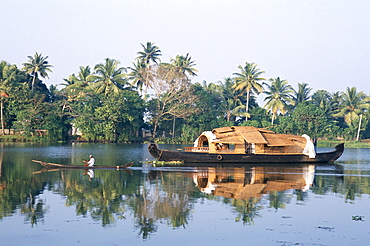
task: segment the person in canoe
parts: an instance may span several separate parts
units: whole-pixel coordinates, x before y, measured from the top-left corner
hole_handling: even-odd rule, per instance
[[[92,154],[91,156],[90,154],[89,159],[90,160],[84,160],[85,164],[86,162],[85,166],[94,166],[95,162],[95,160]]]

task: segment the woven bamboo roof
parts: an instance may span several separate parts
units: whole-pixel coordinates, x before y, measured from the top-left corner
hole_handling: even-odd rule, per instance
[[[228,127],[216,128],[212,130],[212,133],[216,135],[216,139],[215,142],[228,143],[233,144],[237,144],[244,143],[244,141],[248,143],[262,144],[266,144],[269,146],[279,146],[302,145],[306,144],[306,139],[302,137],[293,135],[285,134],[277,134],[270,130],[262,128],[258,128],[250,126],[234,126],[232,127]]]

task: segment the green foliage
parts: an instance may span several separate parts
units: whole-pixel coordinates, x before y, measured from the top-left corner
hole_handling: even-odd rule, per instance
[[[145,106],[144,102],[139,96],[137,92],[129,90],[121,90],[118,95],[113,94],[108,96],[98,95],[89,95],[94,98],[94,100],[82,101],[75,104],[75,107],[78,114],[73,120],[74,125],[81,130],[85,138],[90,141],[98,141],[127,142],[135,139],[136,132],[138,132],[143,122],[143,117]]]
[[[90,141],[128,142],[135,141],[143,141],[140,134],[142,127],[156,135],[156,141],[190,143],[202,132],[218,127],[240,125],[268,128],[279,133],[308,134],[312,137],[318,137],[331,140],[342,139],[370,138],[369,114],[370,96],[361,91],[357,92],[355,87],[349,88],[344,92],[330,92],[319,89],[310,96],[312,88],[306,83],[298,83],[298,90],[293,90],[286,80],[270,79],[265,91],[261,83],[266,79],[261,77],[264,72],[259,69],[256,64],[247,62],[242,66],[238,66],[239,71],[217,83],[191,83],[191,79],[196,76],[198,71],[189,53],[185,55],[177,55],[168,63],[160,62],[161,50],[151,42],[141,44],[142,50],[138,52],[133,68],[120,67],[117,60],[109,58],[92,68],[80,66],[79,71],[68,76],[62,84],[64,88],[59,91],[54,84],[48,89],[41,79],[47,78],[53,66],[48,63],[48,57],[38,53],[33,56],[29,56],[22,69],[5,61],[0,61],[0,105],[1,133],[5,133],[7,129],[14,129],[23,135],[19,139],[35,138],[51,141],[64,141],[68,139],[68,132],[72,126],[82,132],[81,138]],[[258,106],[257,97],[260,92],[267,93],[265,109]],[[148,88],[152,94],[146,95]],[[272,118],[268,115],[267,110],[272,114]]]
[[[296,108],[292,114],[291,118],[294,123],[294,129],[296,133],[300,135],[304,134],[308,134],[312,138],[317,138],[322,136],[324,132],[325,127],[327,123],[327,119],[324,112],[316,106],[311,104],[301,103]]]
[[[284,80],[282,80],[278,77],[274,79],[268,79],[271,83],[271,85],[264,83],[268,86],[264,93],[267,94],[266,98],[263,100],[267,102],[266,103],[264,107],[265,108],[270,112],[272,113],[272,117],[271,124],[273,125],[278,112],[282,113],[283,115],[287,112],[288,104],[293,104],[293,102],[290,98],[290,94],[294,91],[292,87],[288,84],[288,81]]]
[[[120,90],[124,88],[128,83],[124,78],[126,69],[122,67],[117,67],[119,66],[119,62],[113,59],[106,58],[104,63],[97,64],[94,69],[95,74],[90,75],[86,78],[90,81],[93,81],[87,86],[98,94],[102,94],[106,95],[113,94],[119,94]]]
[[[239,93],[239,95],[243,95],[246,94],[246,113],[248,113],[249,108],[249,104],[251,93],[259,94],[259,93],[263,92],[263,87],[261,83],[259,82],[265,80],[264,78],[260,77],[265,72],[260,70],[255,63],[252,63],[246,62],[244,67],[240,65],[238,67],[240,71],[239,73],[234,73],[236,82],[233,86],[235,92]],[[249,116],[246,116],[246,121],[248,117]]]
[[[125,142],[130,140],[134,132],[138,131],[142,121],[144,110],[144,104],[142,100],[138,96],[137,92],[125,90],[120,93],[120,95],[107,97],[103,102],[101,106],[95,109],[95,116],[97,120],[98,124],[96,130],[102,134],[104,140],[119,142]]]
[[[70,129],[70,123],[68,119],[64,116],[63,115],[60,109],[58,108],[52,107],[56,105],[50,105],[52,109],[49,109],[47,114],[45,115],[44,122],[42,129],[46,130],[47,132],[46,138],[51,141],[65,141],[67,140],[68,132]]]
[[[278,122],[277,126],[272,129],[277,133],[288,134],[288,133],[295,134],[295,125],[290,116],[284,116],[278,118]]]
[[[243,126],[251,126],[259,128],[262,128],[262,125],[260,121],[254,120],[249,120],[244,122],[240,125]]]
[[[47,60],[48,56],[44,57],[43,57],[41,53],[39,54],[36,52],[34,56],[28,56],[29,60],[28,62],[22,64],[24,66],[23,70],[32,77],[31,88],[32,92],[34,89],[35,84],[38,80],[38,77],[47,78],[48,76],[48,72],[52,72],[51,67],[54,67],[53,66],[49,64]]]
[[[363,115],[369,109],[370,105],[370,97],[365,94],[366,93],[361,92],[357,92],[357,89],[354,87],[351,88],[347,87],[347,90],[341,94],[341,100],[340,98],[338,113],[332,115],[335,117],[343,117],[345,122],[351,127],[351,126],[355,121],[359,119],[360,115]]]

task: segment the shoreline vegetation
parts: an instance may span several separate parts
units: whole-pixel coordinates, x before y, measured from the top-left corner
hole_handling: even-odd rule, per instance
[[[347,149],[353,146],[368,147],[370,136],[370,96],[368,92],[357,91],[356,87],[347,87],[345,91],[331,92],[323,89],[315,90],[306,83],[293,81],[298,86],[293,89],[292,82],[282,78],[264,78],[265,71],[261,70],[256,63],[247,61],[235,68],[235,72],[215,82],[203,81],[196,81],[198,71],[195,62],[189,54],[176,56],[168,61],[161,61],[162,51],[152,41],[142,44],[135,60],[128,66],[122,67],[117,59],[108,58],[92,67],[88,66],[81,66],[61,81],[53,81],[50,87],[45,86],[44,81],[52,71],[53,65],[49,64],[48,57],[37,52],[22,64],[22,68],[4,61],[0,62],[0,136],[0,141],[64,142],[73,141],[127,143],[141,143],[147,141],[170,143],[192,143],[202,132],[225,126],[250,126],[268,129],[281,134],[308,135],[313,139],[327,139],[319,141],[319,146],[332,146],[338,138],[345,140]],[[263,94],[263,105],[259,105],[257,98]],[[352,81],[346,81],[349,86]]]
[[[317,147],[328,148],[333,148],[337,145],[341,143],[345,143],[345,148],[370,148],[370,140],[356,141],[335,141],[321,140],[319,141],[318,142]]]
[[[317,140],[317,147],[322,148],[333,148],[337,145],[341,143],[345,143],[345,148],[370,148],[370,139],[364,139],[366,140],[354,141],[343,140],[341,141],[337,140],[333,141],[327,140]],[[28,137],[16,135],[7,135],[5,136],[0,136],[0,142],[22,142],[45,143],[49,143],[51,142],[41,137]],[[65,141],[56,141],[60,143],[65,143],[76,142],[83,143],[87,142],[92,143],[115,143],[112,141],[95,141],[95,142],[83,140],[84,141],[74,139],[70,139]],[[156,141],[157,143],[162,144],[194,144],[191,141],[186,143],[180,142],[174,142]],[[151,141],[136,141],[135,143],[141,143],[146,144]],[[123,142],[126,143],[132,143],[134,142]]]

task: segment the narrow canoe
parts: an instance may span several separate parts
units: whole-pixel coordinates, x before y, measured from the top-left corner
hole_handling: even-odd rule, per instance
[[[92,166],[74,165],[67,165],[51,163],[41,161],[37,160],[32,160],[32,161],[40,164],[46,168],[51,169],[58,169],[62,168],[69,169],[118,169],[116,170],[122,169],[126,169],[130,168],[133,164],[133,162],[128,163],[123,165],[115,166]]]

